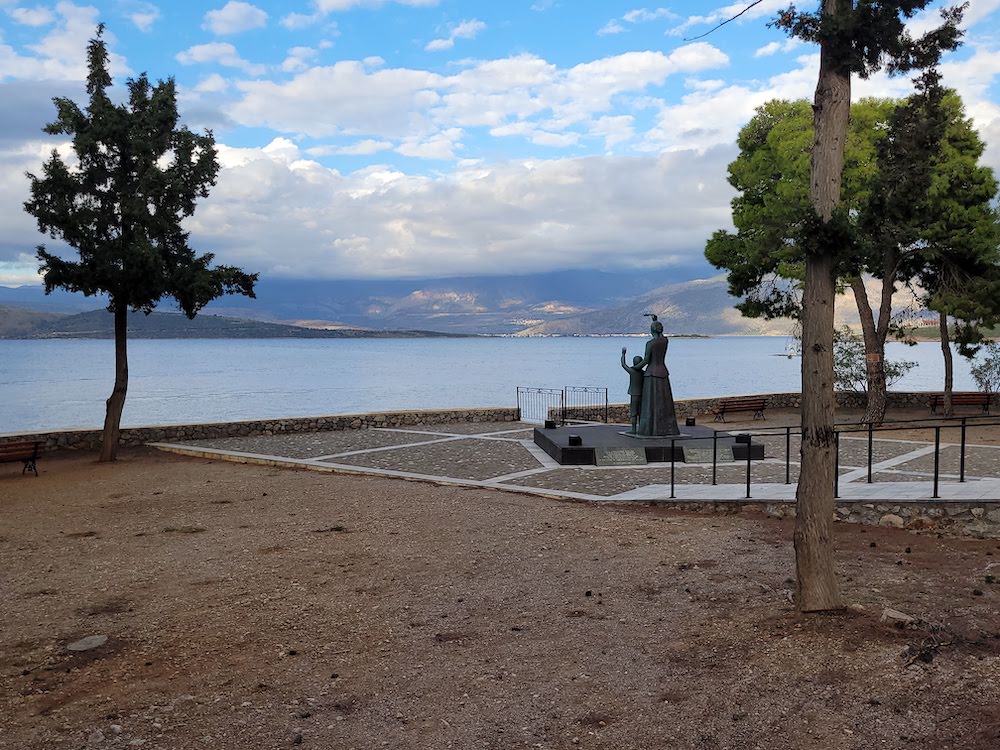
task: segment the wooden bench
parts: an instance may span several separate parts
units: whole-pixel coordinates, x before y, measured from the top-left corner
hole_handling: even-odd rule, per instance
[[[725,417],[726,413],[748,411],[753,412],[753,420],[765,419],[764,412],[766,399],[762,397],[749,397],[745,398],[731,398],[721,399],[718,404],[713,410],[716,422],[726,422]]]
[[[21,441],[0,444],[0,463],[21,461],[24,465],[22,475],[31,469],[34,473],[38,477],[37,460],[44,446],[44,441]]]
[[[983,413],[990,414],[990,400],[991,394],[980,392],[958,392],[952,394],[952,403],[953,407],[966,406],[973,406],[980,407]],[[931,412],[936,414],[938,407],[944,405],[944,394],[934,394],[931,400]]]

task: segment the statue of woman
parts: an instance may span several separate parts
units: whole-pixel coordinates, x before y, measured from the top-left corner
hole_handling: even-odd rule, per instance
[[[680,434],[677,424],[668,370],[665,364],[665,358],[669,340],[664,336],[662,323],[653,314],[651,328],[652,338],[647,341],[643,360],[640,366],[645,366],[640,416],[637,433],[642,436],[667,436]]]

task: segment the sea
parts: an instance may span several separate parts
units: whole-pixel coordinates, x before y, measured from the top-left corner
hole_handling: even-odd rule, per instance
[[[129,340],[129,386],[122,425],[135,426],[360,413],[388,410],[515,406],[518,386],[553,388],[568,386],[608,387],[611,403],[627,401],[628,376],[620,367],[621,348],[626,346],[629,358],[644,351],[644,337],[589,337],[535,338],[486,338],[393,339]],[[109,340],[0,340],[0,433],[100,427],[114,380],[114,343]],[[727,337],[671,339],[667,359],[675,399],[800,390],[800,358],[788,355],[791,340],[781,337]],[[941,390],[944,368],[938,342],[887,345],[887,357],[919,363],[895,388],[899,390]],[[956,356],[955,390],[976,390],[966,360]]]

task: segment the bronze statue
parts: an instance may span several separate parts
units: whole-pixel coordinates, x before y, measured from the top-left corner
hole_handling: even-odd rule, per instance
[[[630,376],[628,391],[630,398],[629,414],[631,418],[631,434],[636,434],[638,420],[640,415],[643,390],[644,386],[644,374],[641,365],[644,357],[638,356],[633,357],[633,366],[626,365],[626,348],[622,347],[621,365]]]
[[[638,436],[668,436],[680,434],[677,424],[668,370],[665,364],[665,357],[669,342],[663,333],[663,324],[652,314],[651,332],[652,338],[647,341],[644,356],[640,364],[645,367],[638,428],[633,430]]]

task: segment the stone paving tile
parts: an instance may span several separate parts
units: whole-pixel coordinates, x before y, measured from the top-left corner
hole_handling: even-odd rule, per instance
[[[966,476],[989,477],[1000,478],[1000,448],[976,447],[967,447],[966,458]],[[958,474],[960,470],[960,458],[961,452],[959,446],[947,446],[941,449],[940,472],[948,474]],[[931,453],[892,468],[907,471],[925,472],[932,474],[934,469],[934,457]]]
[[[510,480],[506,484],[557,490],[565,490],[604,496],[612,496],[650,485],[670,485],[670,469],[668,465],[663,468],[627,469],[554,469],[546,473]],[[676,469],[675,482],[677,487],[690,484],[711,485],[711,467],[678,465]],[[785,476],[784,465],[754,463],[752,467],[751,482],[783,483]],[[729,464],[718,468],[717,480],[719,484],[745,484],[745,465]],[[793,466],[792,482],[797,481]]]
[[[873,483],[900,482],[926,482],[933,481],[933,474],[908,474],[887,470],[879,472],[873,474]],[[952,478],[940,477],[940,483],[957,481]],[[862,478],[852,484],[866,484],[866,478]]]
[[[858,439],[841,437],[840,449],[841,462],[857,466],[867,466],[868,455],[867,436],[863,435]],[[876,463],[896,458],[921,448],[924,445],[913,443],[902,443],[889,440],[880,440],[876,438],[873,442],[873,462]]]
[[[523,439],[529,439],[533,433],[533,425],[521,422],[481,422],[477,423],[459,423],[435,425],[401,425],[399,429],[423,432],[433,432],[455,434],[475,434],[514,430],[525,428],[528,432],[528,437]]]
[[[488,441],[472,439],[463,439],[430,445],[402,447],[396,450],[332,459],[330,462],[354,466],[396,470],[461,479],[483,480],[516,472],[540,468],[538,461],[520,444],[503,441]]]
[[[534,435],[534,430],[525,430],[498,436],[504,439],[525,440],[533,441]]]
[[[860,466],[867,466],[867,436],[863,435],[859,438],[842,436],[840,446],[840,460],[843,465]],[[896,442],[891,440],[880,440],[876,438],[873,442],[873,459],[875,463],[895,458],[920,448],[921,444]],[[765,458],[785,459],[785,436],[762,436],[753,438],[754,442],[765,445]],[[792,436],[790,445],[792,461],[798,460],[800,449],[800,440],[798,436]]]
[[[222,450],[296,458],[309,458],[356,450],[407,444],[436,439],[432,436],[395,432],[377,429],[363,430],[335,431],[284,434],[265,436],[243,437],[191,441],[185,444]]]

